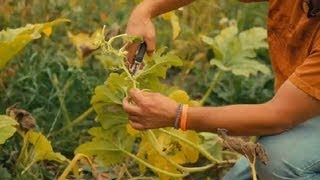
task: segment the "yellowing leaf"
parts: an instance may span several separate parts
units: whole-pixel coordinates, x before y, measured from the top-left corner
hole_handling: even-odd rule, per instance
[[[197,161],[199,153],[193,148],[186,144],[165,134],[160,134],[158,138],[159,145],[160,144],[161,144],[163,148],[163,153],[164,151],[167,155],[169,157],[176,162],[180,164],[191,163],[193,163]],[[200,143],[199,142],[199,139],[197,134],[196,133],[192,131],[188,131],[184,132],[179,130],[173,130],[173,129],[169,131],[171,131],[177,135],[190,141],[196,144]]]
[[[51,160],[59,162],[66,162],[67,160],[68,159],[59,153],[55,153],[52,148],[51,143],[47,140],[45,136],[44,136],[40,133],[29,130],[25,136],[26,140],[33,145],[33,152],[29,154],[32,154],[32,157],[29,159],[33,159],[34,162],[36,162],[44,160]]]
[[[13,136],[16,131],[16,127],[14,127],[18,125],[17,121],[12,118],[8,116],[2,115],[0,115],[0,144],[4,144],[6,140]]]
[[[101,29],[97,29],[93,34],[83,33],[74,34],[70,32],[68,32],[68,36],[73,45],[77,48],[77,52],[78,58],[84,58],[98,48],[98,45],[96,44],[97,38],[101,33]]]
[[[72,9],[73,8],[77,5],[79,0],[69,0],[69,5]]]
[[[202,104],[198,101],[193,100],[189,101],[189,104],[188,102],[189,106],[194,107],[200,107],[201,105]]]
[[[146,161],[154,166],[172,173],[180,173],[174,165],[173,165],[169,162],[160,154],[154,148],[150,142],[145,138],[143,138],[140,144],[139,149],[137,156],[142,159],[146,160]],[[164,148],[168,147],[163,145],[165,144],[167,145],[171,142],[169,141],[171,140],[167,141],[169,139],[164,138],[161,138],[161,135],[158,139],[160,145]],[[170,179],[170,177],[161,173],[157,172],[154,173],[156,173],[159,175],[160,179]],[[144,173],[146,169],[146,168],[143,164],[139,164],[139,167],[140,173]],[[167,142],[162,142],[165,141]]]
[[[140,133],[140,131],[136,130],[133,128],[132,127],[130,124],[127,124],[126,128],[127,126],[127,131],[130,135],[134,136]]]
[[[192,100],[191,101],[189,96],[186,91],[180,90],[176,90],[172,92],[169,95],[169,97],[179,103],[186,104],[187,104],[192,107],[197,107],[201,106],[200,102]]]
[[[171,11],[171,12],[166,13],[162,15],[163,19],[168,20],[166,21],[170,21],[172,27],[172,31],[173,35],[172,38],[173,40],[177,38],[181,31],[181,28],[179,22],[179,18],[175,13],[175,11]]]
[[[188,104],[189,100],[189,96],[185,91],[179,90],[177,90],[173,92],[169,95],[169,97],[177,102],[184,104]]]
[[[43,29],[43,33],[48,37],[52,34],[52,27],[48,27]]]
[[[51,27],[57,24],[64,22],[69,22],[69,20],[65,19],[58,19],[51,22],[40,24],[29,24],[24,27],[15,29],[10,29],[4,30],[0,32],[0,70],[21,50],[30,42],[35,39],[37,39],[41,37],[41,33],[43,33],[48,36],[52,33]]]

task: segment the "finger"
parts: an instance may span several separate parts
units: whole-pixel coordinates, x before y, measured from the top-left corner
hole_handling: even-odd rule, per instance
[[[157,94],[157,93],[149,91],[146,91],[142,90],[141,92],[144,97],[148,97],[153,96],[156,94]]]
[[[155,40],[155,31],[152,31],[148,33],[147,36],[146,35],[144,39],[147,45],[147,54],[150,56],[152,56],[154,52],[156,47]]]
[[[129,115],[128,118],[129,120],[135,122],[139,122],[139,118],[140,119],[138,116],[134,115]]]
[[[127,60],[130,64],[131,66],[133,63],[133,61],[137,51],[139,47],[139,43],[130,43],[129,45],[128,43],[127,50],[128,54],[127,55]]]
[[[129,121],[129,123],[131,126],[133,128],[137,130],[144,130],[144,126],[141,124],[133,121]]]
[[[140,105],[142,101],[144,98],[143,93],[142,95],[142,91],[138,90],[140,89],[133,88],[129,90],[129,96],[133,101],[135,103],[138,105]]]
[[[128,113],[130,115],[140,115],[142,114],[142,110],[137,106],[131,103],[129,103],[128,98],[125,98],[123,101],[123,107],[124,111]]]

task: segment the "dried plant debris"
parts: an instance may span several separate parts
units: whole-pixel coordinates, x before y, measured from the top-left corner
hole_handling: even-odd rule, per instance
[[[11,117],[17,120],[20,125],[20,128],[25,131],[27,131],[31,129],[34,129],[36,125],[36,121],[34,117],[28,112],[26,110],[20,109],[17,108],[18,104],[15,104],[10,107],[6,109],[6,114]]]
[[[268,160],[267,154],[266,153],[262,145],[258,143],[248,142],[245,141],[241,138],[227,136],[227,130],[225,129],[218,129],[217,134],[222,138],[222,142],[223,146],[229,149],[237,152],[243,155],[248,158],[248,160],[252,163],[254,163],[256,159],[257,159],[261,162],[266,165]]]

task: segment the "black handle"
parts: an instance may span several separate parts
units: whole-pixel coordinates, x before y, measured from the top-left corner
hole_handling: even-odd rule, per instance
[[[139,50],[134,59],[135,62],[141,63],[145,54],[147,50],[147,44],[144,42],[140,44]]]

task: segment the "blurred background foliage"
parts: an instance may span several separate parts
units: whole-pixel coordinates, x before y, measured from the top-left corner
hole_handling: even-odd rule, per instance
[[[71,23],[55,27],[51,37],[35,40],[20,52],[1,73],[0,80],[0,114],[4,114],[7,107],[19,102],[20,107],[32,113],[37,120],[37,128],[51,140],[53,148],[68,157],[72,157],[74,149],[80,144],[88,139],[87,129],[95,124],[93,115],[88,119],[68,128],[61,129],[69,124],[90,107],[90,100],[96,86],[103,83],[106,78],[107,70],[102,66],[98,57],[89,49],[83,49],[81,45],[90,40],[90,36],[105,24],[110,35],[124,33],[128,16],[139,0],[94,0],[90,1],[80,0],[0,0],[0,30],[24,26],[29,23],[37,23],[50,21],[61,17],[70,19]],[[218,34],[220,30],[233,24],[237,24],[240,32],[255,26],[266,27],[267,3],[253,3],[247,4],[241,3],[236,0],[199,0],[188,6],[181,8],[175,12],[181,30],[178,36],[174,39],[172,25],[166,18],[160,17],[154,19],[157,29],[157,47],[166,46],[184,60],[184,66],[180,68],[174,68],[170,70],[166,82],[186,90],[193,99],[200,99],[209,87],[215,72],[215,67],[209,65],[209,60],[215,56],[212,50],[201,40],[200,35],[213,37]],[[247,78],[229,74],[224,76],[221,82],[207,100],[205,104],[214,106],[238,103],[258,103],[265,102],[273,96],[273,76],[261,74]],[[6,168],[15,163],[12,161],[21,147],[15,138],[5,145],[7,149],[1,148],[0,155],[0,163]],[[267,50],[258,50],[258,60],[270,67],[268,52]],[[37,178],[54,178],[52,174],[43,172],[43,168],[35,168],[33,175]]]

